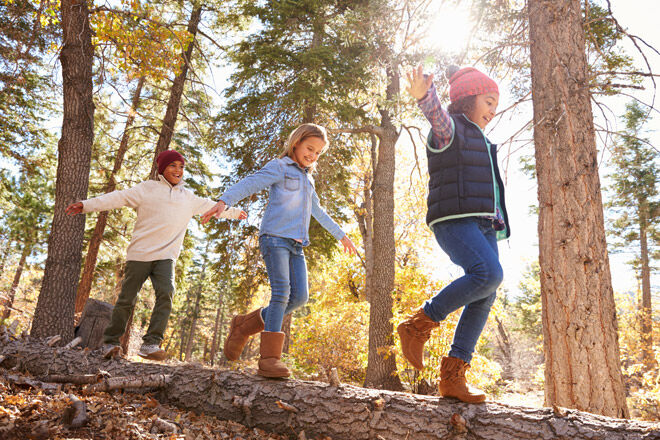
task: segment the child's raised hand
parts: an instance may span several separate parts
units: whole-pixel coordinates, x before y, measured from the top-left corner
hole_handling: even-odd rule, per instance
[[[407,73],[407,78],[410,86],[406,88],[406,91],[416,99],[418,100],[423,98],[430,87],[431,87],[433,79],[433,73],[426,76],[423,73],[422,67],[420,64],[418,67]]]
[[[202,224],[204,224],[208,222],[212,217],[214,217],[218,218],[219,215],[225,210],[226,206],[225,202],[221,201],[218,201],[215,206],[206,212],[202,215],[201,220]],[[247,218],[247,213],[246,216]]]
[[[76,215],[82,213],[83,207],[83,203],[81,202],[77,202],[71,204],[66,207],[65,212],[69,215]]]
[[[352,255],[356,255],[357,254],[357,250],[355,246],[348,236],[349,235],[345,235],[341,240],[341,244],[342,243],[344,247],[344,251],[347,252]]]

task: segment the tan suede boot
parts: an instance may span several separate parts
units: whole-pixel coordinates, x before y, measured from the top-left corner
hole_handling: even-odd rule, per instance
[[[226,358],[231,361],[237,360],[241,354],[250,336],[260,332],[264,330],[264,322],[261,315],[261,308],[244,315],[237,315],[232,319],[228,335],[225,341],[223,351]]]
[[[467,403],[480,403],[486,401],[486,395],[480,390],[469,386],[466,382],[465,374],[470,365],[461,359],[447,356],[442,358],[441,365],[441,376],[438,385],[439,394],[445,397],[453,397]]]
[[[260,352],[260,358],[258,362],[258,374],[265,377],[276,378],[288,377],[290,373],[286,365],[280,360],[285,336],[284,332],[269,332],[261,331]]]
[[[404,357],[418,370],[423,370],[423,350],[425,342],[429,339],[432,330],[440,325],[432,320],[426,315],[422,308],[421,308],[411,315],[396,328],[398,332],[401,340],[401,344]]]

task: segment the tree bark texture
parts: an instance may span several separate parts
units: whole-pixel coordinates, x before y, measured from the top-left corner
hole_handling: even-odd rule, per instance
[[[394,347],[392,318],[393,296],[395,277],[394,197],[395,157],[395,145],[398,137],[398,133],[392,121],[389,108],[380,109],[382,131],[378,134],[379,142],[377,162],[374,172],[373,185],[373,254],[374,258],[372,292],[370,300],[370,314],[368,360],[365,382],[365,386],[394,390],[404,389],[396,372],[396,361]],[[399,94],[399,77],[396,67],[388,67],[387,72],[388,83],[386,95],[389,101]]]
[[[181,55],[183,64],[178,75],[174,78],[167,107],[154,154],[154,158],[150,174],[150,178],[156,180],[158,177],[156,159],[160,153],[168,149],[170,145],[180,106],[181,99],[190,64],[192,53],[195,43],[194,39],[197,33],[203,7],[199,4],[194,6],[187,29],[192,38],[187,47],[183,51]]]
[[[75,306],[75,313],[82,312],[90,293],[99,249],[102,241],[105,228],[107,223],[108,211],[101,211],[98,216],[96,224],[88,246],[84,267],[77,290]],[[116,154],[112,171],[105,185],[104,193],[110,193],[116,189],[116,183],[115,179],[117,174],[121,168],[125,154],[128,149],[128,144],[130,136],[130,131],[135,119],[136,111],[139,106],[141,98],[141,92],[145,82],[145,77],[140,77],[137,84],[131,100],[131,107],[129,110],[119,147]]]
[[[48,245],[48,254],[40,293],[35,311],[31,332],[33,336],[42,337],[61,334],[64,344],[72,339],[76,290],[80,269],[85,220],[84,216],[66,216],[65,207],[69,204],[86,198],[88,186],[93,133],[94,106],[92,96],[93,89],[92,78],[93,50],[89,20],[88,2],[61,0],[63,46],[60,55],[63,85],[63,118],[62,133],[58,145],[58,163],[56,181],[54,215]]]
[[[334,440],[365,440],[369,439],[408,440],[452,439],[471,440],[503,440],[522,439],[545,440],[660,440],[660,425],[605,417],[572,410],[518,407],[491,402],[477,405],[468,405],[453,399],[363,388],[347,385],[332,386],[321,382],[290,380],[270,380],[244,371],[212,369],[194,365],[173,366],[154,363],[131,363],[121,359],[110,360],[76,349],[51,348],[31,340],[19,340],[8,344],[0,344],[0,356],[6,356],[0,367],[11,368],[19,364],[21,369],[37,376],[95,374],[103,369],[113,377],[153,377],[158,374],[168,378],[159,389],[158,399],[178,407],[236,422],[299,439],[303,430],[307,439],[328,436]]]
[[[628,417],[620,363],[616,316],[603,221],[603,212],[586,59],[581,4],[578,0],[529,0],[532,85],[535,129],[536,167],[538,181],[540,272],[545,363],[545,404],[572,408],[615,417]]]
[[[103,335],[105,328],[109,325],[113,308],[111,304],[105,302],[92,299],[87,302],[82,314],[76,334],[82,338],[80,346],[95,349],[99,348],[103,342]]]
[[[32,247],[30,244],[26,243],[23,248],[20,259],[18,263],[17,267],[7,298],[4,303],[4,309],[2,315],[0,316],[0,320],[8,319],[12,310],[16,292],[18,288],[23,271],[25,267],[27,257],[28,257],[31,251]]]

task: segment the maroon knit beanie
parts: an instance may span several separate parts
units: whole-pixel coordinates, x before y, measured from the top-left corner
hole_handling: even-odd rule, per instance
[[[185,164],[185,160],[183,156],[178,152],[174,150],[167,150],[160,153],[157,158],[156,161],[158,165],[158,173],[162,174],[168,165],[173,162],[178,160]]]
[[[451,103],[454,103],[467,96],[478,95],[494,92],[499,94],[498,86],[491,78],[474,68],[470,67],[459,69],[455,66],[450,66],[447,70],[447,76],[449,79],[450,89],[449,91]]]

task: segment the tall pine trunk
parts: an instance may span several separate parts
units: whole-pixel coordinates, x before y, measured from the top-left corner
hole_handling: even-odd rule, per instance
[[[620,365],[616,315],[603,222],[603,213],[585,47],[580,0],[529,0],[529,13],[536,169],[538,178],[540,271],[545,363],[545,401],[547,406],[556,405],[614,417],[629,417]]]
[[[639,233],[640,239],[641,270],[642,294],[640,310],[641,334],[642,360],[646,369],[649,370],[653,368],[656,362],[654,353],[653,342],[652,299],[650,281],[650,271],[648,241],[647,235],[648,231],[647,217],[648,209],[648,203],[640,200],[638,204],[640,211]]]
[[[88,246],[83,272],[77,290],[75,306],[75,313],[82,313],[85,303],[89,297],[99,249],[102,241],[105,228],[107,223],[108,211],[102,211],[98,216],[94,230]],[[121,168],[125,154],[128,148],[129,134],[135,119],[135,115],[140,103],[141,97],[141,92],[145,81],[145,77],[140,77],[132,97],[131,106],[129,110],[120,144],[116,154],[112,171],[104,188],[104,193],[109,193],[115,190],[116,186],[116,176]]]
[[[48,254],[40,293],[35,311],[31,332],[32,337],[61,335],[63,343],[73,339],[75,299],[81,259],[85,220],[84,216],[67,216],[64,209],[68,204],[85,198],[87,194],[93,134],[93,124],[94,114],[92,73],[93,51],[89,21],[89,11],[87,2],[61,0],[63,46],[60,55],[63,86],[63,121],[61,137],[58,144],[58,163],[56,181],[54,215],[48,245]]]
[[[4,304],[4,309],[0,320],[8,319],[12,310],[16,292],[18,288],[22,274],[26,264],[26,260],[30,253],[32,248],[32,245],[26,243],[23,248],[21,255],[8,295],[6,302]]]
[[[377,134],[379,141],[377,161],[373,181],[373,254],[374,258],[372,288],[370,303],[368,362],[365,380],[366,386],[392,390],[402,390],[402,385],[396,371],[396,362],[394,347],[392,318],[393,296],[395,276],[394,200],[395,152],[395,145],[399,135],[393,123],[389,109],[381,108],[381,129]],[[387,101],[392,103],[399,93],[399,78],[397,66],[388,66],[387,71],[388,83],[386,93]]]
[[[192,38],[188,45],[183,51],[181,55],[182,59],[182,66],[180,71],[173,80],[170,96],[154,154],[154,158],[150,174],[150,178],[156,180],[158,176],[156,159],[160,153],[168,149],[171,141],[179,110],[181,100],[195,42],[195,37],[197,33],[202,11],[202,5],[194,5],[187,29]]]

